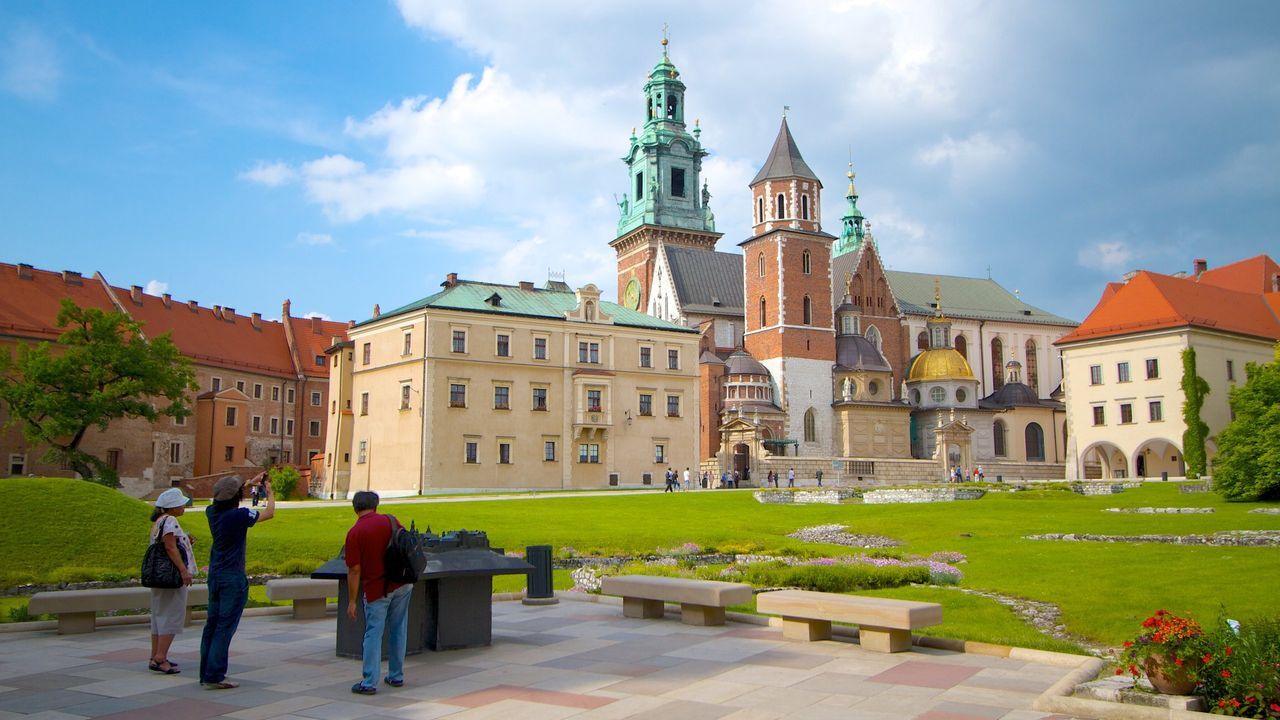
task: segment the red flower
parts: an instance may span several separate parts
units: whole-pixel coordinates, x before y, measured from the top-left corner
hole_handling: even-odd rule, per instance
[[[1233,647],[1228,646],[1226,647],[1225,648],[1225,652],[1226,656],[1231,656],[1233,651]]]
[[[1124,670],[1120,668],[1116,668],[1115,673],[1117,675],[1122,675],[1124,674]]]
[[[1128,668],[1129,672],[1136,677],[1139,675],[1139,671],[1136,665],[1130,664]]]
[[[1219,700],[1218,705],[1219,708],[1225,708],[1226,704],[1226,700]]]
[[[1123,644],[1124,648],[1128,648],[1132,647],[1133,643],[1134,642],[1130,641],[1126,640]]]
[[[1222,678],[1229,678],[1232,676],[1231,671],[1223,669],[1220,674]]]
[[[1240,706],[1240,702],[1236,699],[1233,698],[1229,700],[1229,704],[1234,708],[1239,708]]]
[[[1174,661],[1176,666],[1181,667],[1183,666],[1185,661],[1181,658],[1175,658]]]
[[[1153,641],[1158,644],[1164,643],[1164,637],[1161,632],[1157,631],[1153,636]]]
[[[1202,658],[1202,663],[1208,664],[1212,659],[1212,655],[1210,653],[1206,653]]]
[[[1280,704],[1274,703],[1269,704],[1269,709],[1275,712],[1280,713]]]

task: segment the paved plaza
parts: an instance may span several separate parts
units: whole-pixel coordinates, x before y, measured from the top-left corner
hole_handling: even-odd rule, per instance
[[[517,602],[494,602],[493,645],[482,648],[410,656],[403,689],[380,687],[376,697],[352,696],[349,686],[359,678],[359,661],[334,656],[335,617],[301,622],[286,615],[246,616],[232,645],[231,678],[243,684],[238,690],[208,691],[197,684],[199,622],[177,638],[171,657],[183,667],[182,675],[164,676],[147,670],[148,630],[146,625],[105,627],[92,634],[60,636],[49,630],[0,634],[0,718],[67,720],[82,718],[193,720],[222,717],[243,720],[479,719],[534,720],[569,718],[650,718],[662,720],[807,718],[862,718],[882,720],[1035,720],[1065,717],[1032,710],[1036,697],[1070,672],[1071,668],[920,647],[894,655],[871,653],[847,639],[809,643],[784,641],[778,628],[732,622],[722,627],[691,627],[674,620],[625,619],[618,605],[567,600],[553,606],[529,607]]]

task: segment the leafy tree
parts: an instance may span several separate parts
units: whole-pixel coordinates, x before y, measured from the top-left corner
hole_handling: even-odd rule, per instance
[[[1246,383],[1231,390],[1229,401],[1236,417],[1218,436],[1219,449],[1214,462],[1214,487],[1225,499],[1233,500],[1280,499],[1280,343],[1276,344],[1274,361],[1266,364],[1248,363]]]
[[[1186,428],[1183,435],[1183,453],[1186,466],[1186,473],[1189,478],[1198,478],[1205,473],[1206,467],[1205,442],[1209,429],[1201,418],[1201,410],[1205,396],[1209,394],[1210,388],[1207,382],[1196,373],[1196,353],[1194,348],[1187,348],[1182,351],[1183,371],[1181,386],[1184,396],[1183,417]]]
[[[152,422],[161,416],[186,417],[192,413],[186,402],[186,392],[198,389],[189,360],[182,356],[167,334],[149,340],[142,334],[142,325],[122,312],[80,307],[64,298],[55,323],[63,331],[55,346],[47,342],[19,344],[16,353],[0,353],[0,398],[9,412],[8,424],[19,424],[28,443],[48,446],[44,459],[48,462],[65,462],[84,478],[113,487],[118,484],[117,474],[107,463],[79,447],[90,427],[106,430],[111,420],[119,418],[143,418]]]
[[[291,465],[274,466],[268,471],[270,481],[278,499],[283,500],[288,499],[294,492],[301,479],[301,475],[297,468]]]

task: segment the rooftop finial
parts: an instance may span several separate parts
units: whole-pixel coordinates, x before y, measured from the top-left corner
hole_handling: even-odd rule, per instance
[[[669,43],[668,34],[668,24],[664,22],[662,29],[663,36],[661,42],[664,58],[668,57],[667,56],[667,48]]]
[[[790,109],[790,105],[785,105],[783,106],[782,115],[783,119],[785,120]]]

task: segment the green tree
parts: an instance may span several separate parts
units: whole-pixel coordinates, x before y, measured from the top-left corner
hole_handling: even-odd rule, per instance
[[[292,495],[301,479],[301,473],[293,465],[273,466],[268,472],[271,485],[279,500],[286,500]]]
[[[1235,418],[1218,436],[1218,449],[1213,468],[1214,489],[1228,500],[1280,499],[1280,343],[1276,344],[1274,361],[1265,364],[1249,363],[1247,367],[1247,381],[1230,392],[1230,402]]]
[[[142,332],[142,325],[122,312],[80,307],[64,298],[55,323],[62,331],[57,343],[20,343],[16,353],[0,353],[0,398],[9,412],[8,424],[18,424],[28,443],[47,446],[46,462],[65,462],[84,478],[113,487],[118,484],[117,474],[106,462],[79,447],[90,427],[106,430],[111,420],[119,418],[142,418],[154,422],[159,416],[186,417],[192,413],[186,402],[186,392],[198,389],[189,360],[182,356],[167,334],[148,340]]]
[[[1206,458],[1205,443],[1209,429],[1200,416],[1205,395],[1209,395],[1210,389],[1208,383],[1196,373],[1196,353],[1194,348],[1187,348],[1182,351],[1183,373],[1181,387],[1184,395],[1183,418],[1186,428],[1183,435],[1183,452],[1187,477],[1198,478],[1206,472]]]

